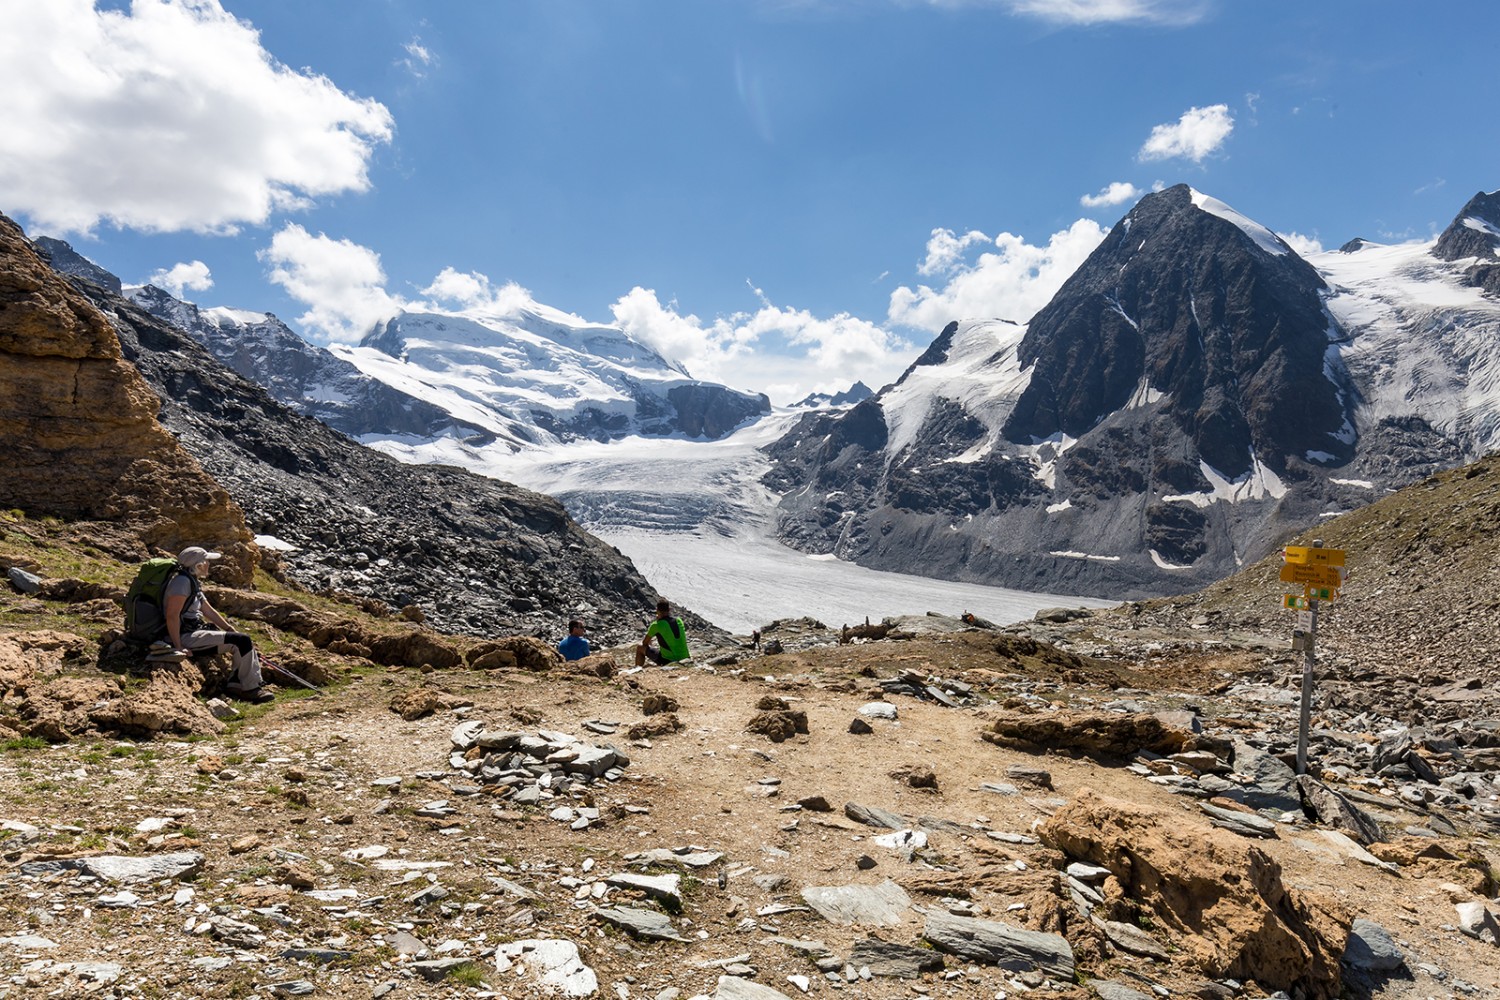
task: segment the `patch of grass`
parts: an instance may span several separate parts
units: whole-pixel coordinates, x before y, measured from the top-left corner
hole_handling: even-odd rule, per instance
[[[7,752],[14,752],[44,749],[48,748],[49,744],[45,739],[38,737],[20,737],[7,740],[0,744],[0,750]]]
[[[486,971],[483,966],[471,962],[456,967],[446,976],[449,980],[459,985],[475,988],[485,985],[485,979]]]

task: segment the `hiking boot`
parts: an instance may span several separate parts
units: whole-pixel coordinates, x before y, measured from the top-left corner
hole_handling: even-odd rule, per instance
[[[255,704],[261,704],[274,701],[275,695],[264,687],[259,687],[247,690],[226,687],[225,692],[231,698]]]

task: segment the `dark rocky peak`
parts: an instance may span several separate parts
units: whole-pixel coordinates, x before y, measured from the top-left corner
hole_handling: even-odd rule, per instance
[[[53,269],[59,273],[89,281],[117,294],[121,294],[122,282],[117,276],[80,254],[66,241],[44,236],[34,240],[33,245],[41,252]]]
[[[1368,241],[1362,238],[1357,237],[1348,241],[1337,249],[1339,253],[1351,254],[1359,251],[1372,244]]]
[[[793,405],[794,408],[829,407],[846,406],[861,402],[872,397],[875,392],[861,381],[856,381],[850,388],[834,394],[822,393],[812,393]]]
[[[1281,473],[1288,457],[1316,451],[1347,458],[1351,444],[1330,436],[1344,427],[1344,407],[1323,366],[1330,323],[1319,296],[1326,286],[1316,271],[1269,230],[1183,184],[1143,197],[1031,322],[1019,350],[1020,364],[1036,368],[1003,429],[1007,439],[1024,445],[1062,434],[1079,439],[1122,408],[1143,388],[1162,395],[1162,411],[1193,444],[1202,459],[1231,479],[1251,470],[1253,457]]]
[[[1437,258],[1449,261],[1471,258],[1492,261],[1500,254],[1500,191],[1477,193],[1463,208],[1440,236],[1431,252]]]

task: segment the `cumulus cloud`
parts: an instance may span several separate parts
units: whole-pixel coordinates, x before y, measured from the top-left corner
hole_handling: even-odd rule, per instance
[[[1284,233],[1275,234],[1294,249],[1299,255],[1304,256],[1323,252],[1324,248],[1320,241],[1314,237],[1305,236],[1296,232]]]
[[[537,306],[528,290],[514,282],[508,282],[496,288],[488,277],[478,272],[460,272],[451,266],[444,268],[428,286],[419,291],[432,302],[426,303],[440,309],[446,308],[505,316],[514,314],[521,309]]]
[[[1221,148],[1233,130],[1234,121],[1226,104],[1218,104],[1203,108],[1193,107],[1183,114],[1177,122],[1155,126],[1137,156],[1142,161],[1185,158],[1198,163]]]
[[[368,165],[375,148],[393,137],[393,118],[382,104],[345,93],[326,77],[283,65],[262,47],[257,30],[223,10],[218,0],[134,0],[129,10],[96,9],[94,0],[49,0],[43,3],[7,2],[0,46],[0,135],[0,190],[5,191],[8,210],[28,217],[37,230],[84,233],[103,222],[146,231],[234,232],[239,225],[264,223],[274,211],[302,208],[315,198],[369,188]]]
[[[1088,25],[1121,22],[1150,23],[1183,26],[1203,20],[1210,6],[1207,0],[1004,0],[1004,4],[1013,12],[1060,24]],[[952,5],[952,0],[947,0],[947,5]]]
[[[1130,182],[1113,182],[1095,195],[1085,195],[1080,198],[1081,205],[1088,208],[1115,206],[1137,199],[1145,193]]]
[[[971,247],[990,243],[990,238],[980,231],[974,230],[958,235],[947,229],[938,229],[933,231],[927,245],[927,253],[923,263],[918,266],[918,273],[924,276],[948,273]]]
[[[179,262],[170,268],[158,270],[147,279],[147,283],[168,291],[176,298],[183,299],[186,292],[207,290],[213,286],[210,268],[200,260],[194,260],[190,262]]]
[[[378,323],[396,314],[405,305],[402,299],[385,291],[385,276],[378,253],[345,239],[336,240],[320,233],[314,236],[297,224],[287,225],[274,236],[269,247],[257,255],[271,267],[269,277],[292,297],[310,308],[297,318],[310,338],[324,342],[357,342]]]
[[[780,402],[791,402],[820,387],[826,388],[830,371],[841,373],[843,389],[859,378],[879,384],[890,379],[909,363],[916,346],[880,325],[844,313],[818,318],[808,311],[775,305],[756,288],[760,308],[707,320],[680,312],[675,302],[663,303],[654,290],[637,286],[611,306],[615,322],[627,333],[669,358],[681,362],[697,377],[760,389]]]
[[[1107,231],[1090,219],[1079,219],[1068,228],[1052,235],[1046,246],[1031,246],[1018,236],[1003,232],[988,243],[992,247],[974,260],[954,259],[940,275],[947,280],[940,288],[921,285],[914,289],[902,285],[891,294],[888,316],[891,323],[936,332],[953,320],[969,318],[1002,318],[1025,322],[1048,301],[1103,239]],[[933,258],[933,245],[946,246],[956,237],[950,230],[936,229],[929,243],[928,260]]]

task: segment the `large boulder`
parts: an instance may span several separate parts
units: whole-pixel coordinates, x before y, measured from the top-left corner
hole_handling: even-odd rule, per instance
[[[6,456],[5,474],[0,477],[0,506],[66,518],[128,524],[139,541],[159,551],[175,552],[194,543],[224,552],[217,570],[220,579],[237,585],[250,582],[257,553],[241,509],[157,421],[160,401],[123,355],[119,341],[107,318],[71,284],[53,271],[12,221],[0,215],[0,443]]]
[[[1191,821],[1181,814],[1110,799],[1086,789],[1042,826],[1040,837],[1072,859],[1108,868],[1112,875],[1104,881],[1102,917],[1130,923],[1146,917],[1169,936],[1182,953],[1211,978],[1253,979],[1268,990],[1300,991],[1311,998],[1337,998],[1341,987],[1340,958],[1344,953],[1352,919],[1335,901],[1286,886],[1278,862],[1236,837]]]

